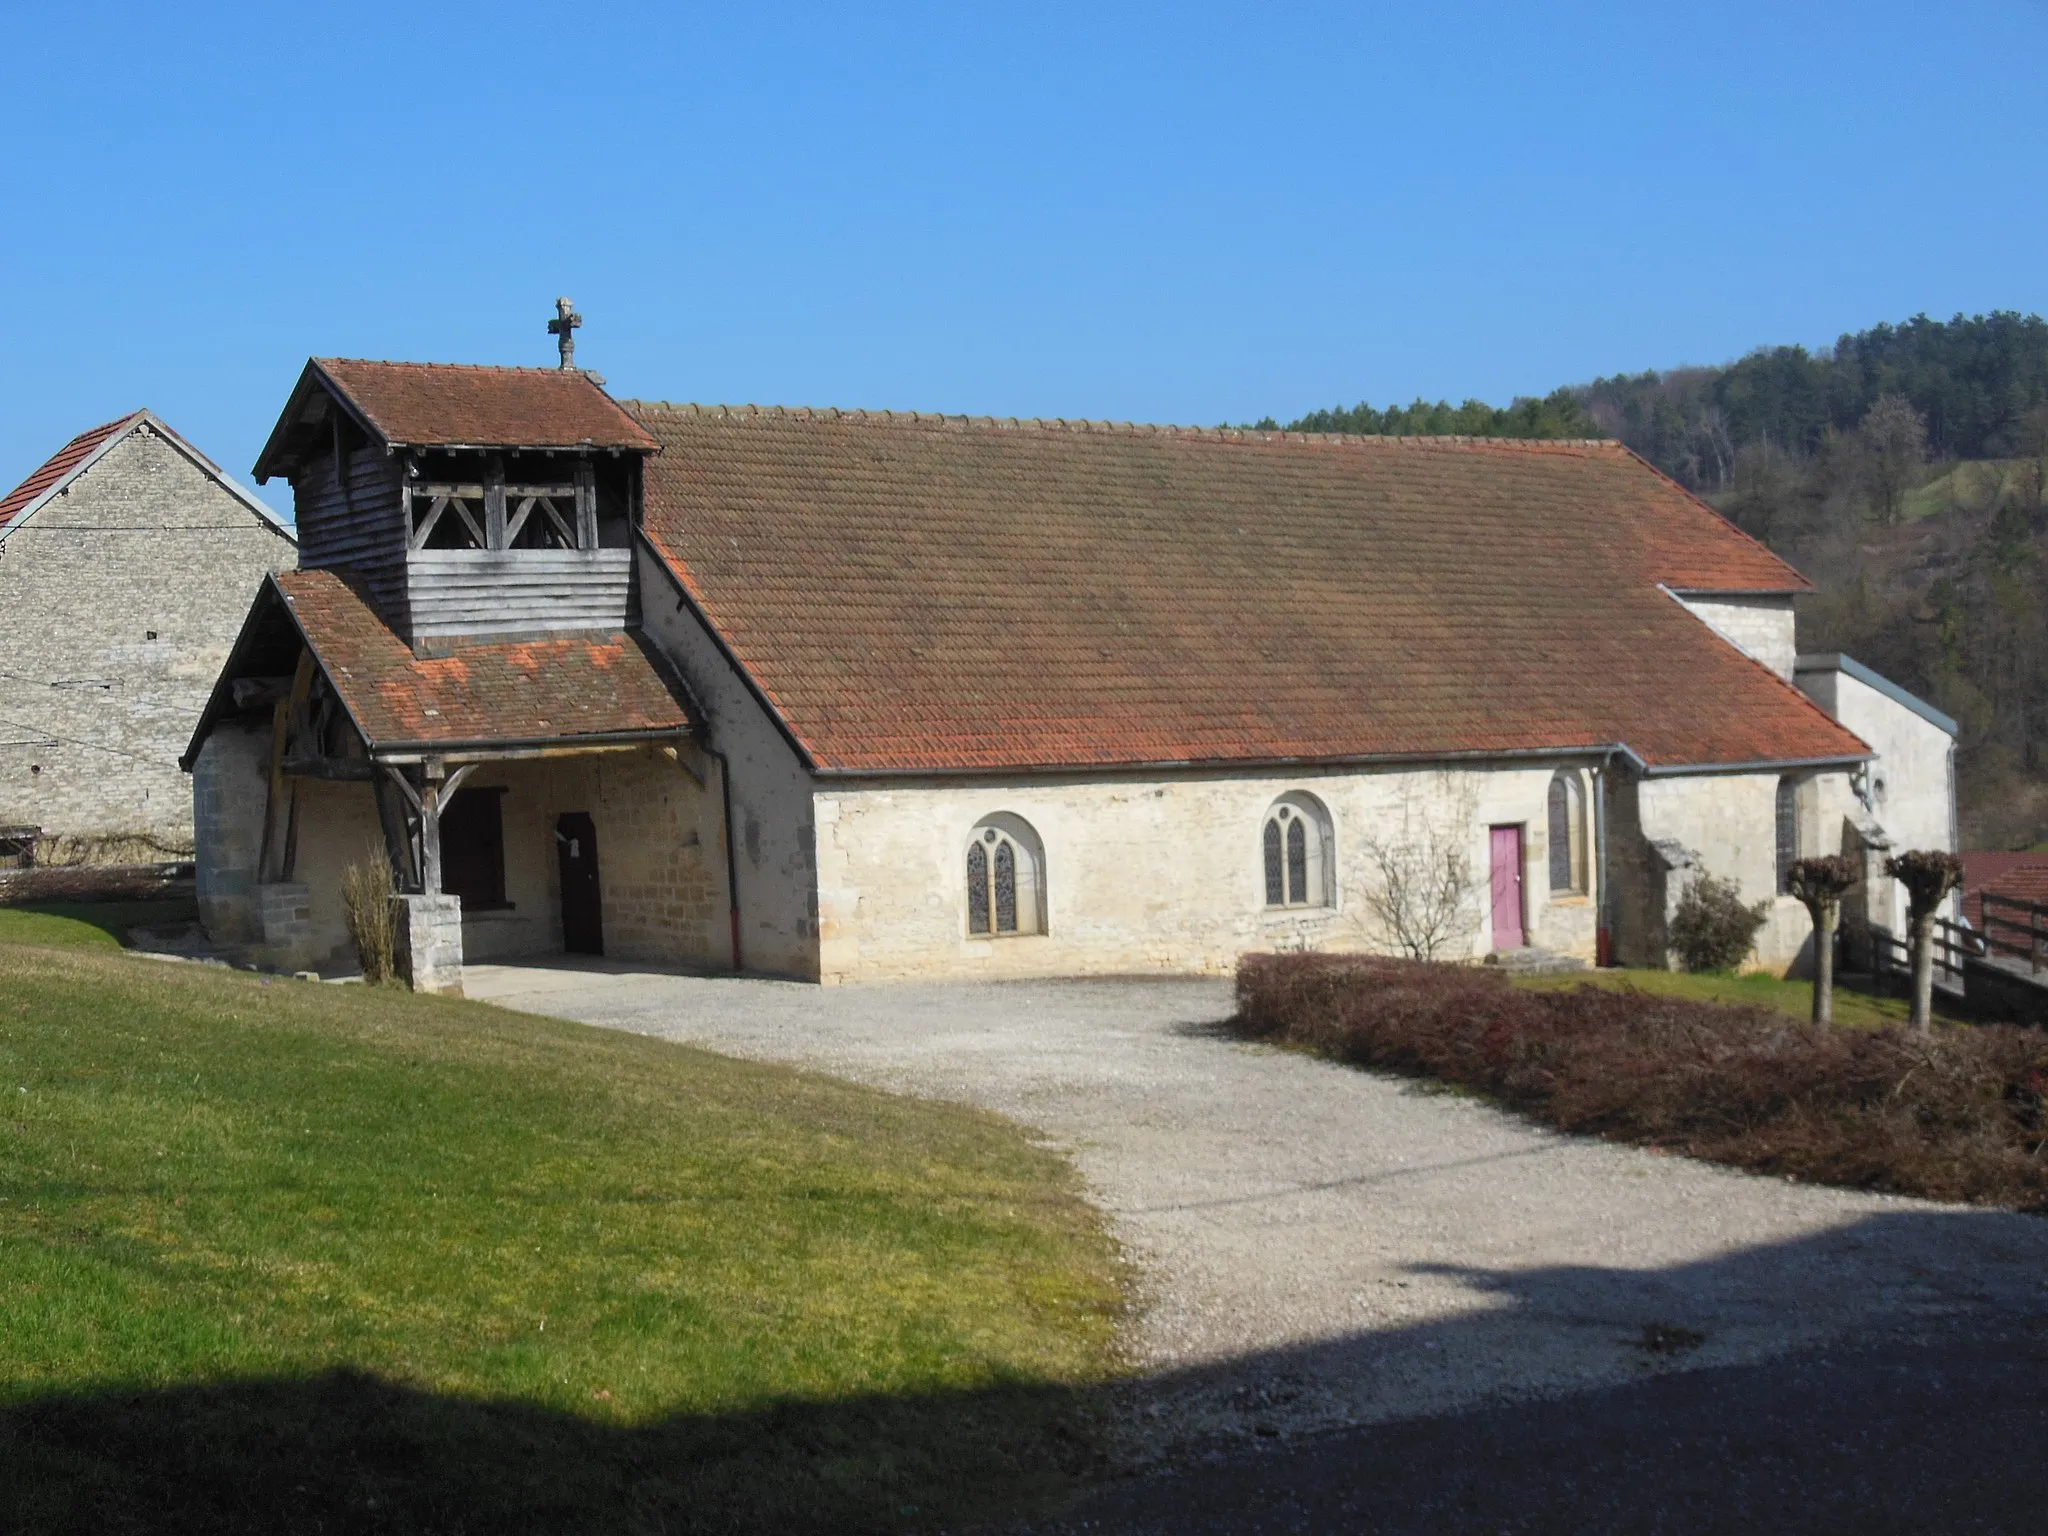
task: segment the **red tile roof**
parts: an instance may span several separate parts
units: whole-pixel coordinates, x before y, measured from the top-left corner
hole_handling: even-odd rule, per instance
[[[419,447],[470,446],[557,448],[595,447],[653,451],[657,445],[600,387],[581,371],[423,364],[320,358],[311,361],[387,443]]]
[[[680,689],[634,634],[620,633],[492,643],[458,643],[445,655],[420,659],[388,627],[360,593],[333,571],[288,572],[272,578],[290,605],[322,668],[373,749],[405,744],[564,741],[587,737],[664,734],[688,729],[691,719]]]
[[[96,451],[143,415],[143,411],[134,411],[112,421],[80,433],[0,500],[0,528],[4,526],[68,476]]]
[[[2048,853],[2032,852],[1965,851],[1961,856],[1965,871],[1961,894],[1965,916],[1974,926],[1983,927],[1982,897],[1986,892],[2016,900],[2048,905]]]
[[[627,402],[666,450],[646,467],[646,531],[801,749],[824,771],[902,772],[1490,754],[1625,744],[1654,767],[1864,757],[1865,746],[1779,677],[1723,642],[1660,587],[1787,593],[1805,580],[1626,450],[1614,444],[1331,437],[828,412],[703,409]]]

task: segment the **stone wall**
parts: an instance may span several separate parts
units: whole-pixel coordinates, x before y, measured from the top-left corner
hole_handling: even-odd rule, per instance
[[[1618,784],[1609,828],[1616,862],[1617,958],[1627,965],[1666,965],[1666,921],[1685,885],[1702,873],[1735,882],[1745,902],[1766,902],[1767,920],[1757,939],[1753,965],[1779,974],[1803,964],[1811,954],[1811,921],[1802,904],[1777,892],[1776,804],[1779,774],[1680,774]],[[1838,854],[1853,841],[1857,803],[1846,772],[1798,774],[1799,855]]]
[[[819,977],[819,866],[810,774],[792,746],[686,602],[667,566],[642,547],[638,556],[643,629],[680,672],[711,721],[709,746],[724,756],[731,774],[732,826],[740,914],[741,964],[746,971],[814,979]]]
[[[1874,824],[1889,852],[1923,849],[1955,851],[1954,738],[1941,726],[1878,687],[1836,666],[1801,666],[1797,683],[1824,709],[1864,741],[1876,752],[1865,779],[1869,804],[1863,818]],[[1906,906],[1903,888],[1884,878],[1861,897],[1859,914],[1897,934],[1905,932]]]
[[[1776,594],[1744,594],[1711,596],[1685,595],[1680,601],[1732,645],[1768,667],[1789,682],[1793,679],[1796,656],[1795,619],[1792,596]]]
[[[145,423],[135,428],[6,539],[0,563],[0,610],[9,614],[6,676],[0,682],[0,823],[40,825],[46,832],[85,836],[145,831],[180,846],[193,836],[194,801],[179,760],[264,573],[296,564],[291,539],[219,484],[181,448]]]
[[[1179,775],[1168,778],[1023,779],[971,784],[925,781],[873,788],[820,787],[817,794],[822,980],[838,981],[927,976],[1019,976],[1227,970],[1246,952],[1279,948],[1390,951],[1397,946],[1367,897],[1380,884],[1368,844],[1419,842],[1430,830],[1465,859],[1473,881],[1446,957],[1477,958],[1492,948],[1485,908],[1489,826],[1514,823],[1524,828],[1526,915],[1532,944],[1592,960],[1597,891],[1552,898],[1548,888],[1547,799],[1551,767],[1490,770]],[[967,932],[964,855],[977,824],[999,812],[1024,820],[1043,845],[1047,931],[1033,935],[976,938]],[[1312,795],[1328,812],[1334,846],[1334,903],[1326,907],[1271,909],[1265,905],[1261,836],[1268,809],[1289,791]]]
[[[679,966],[724,967],[729,945],[716,780],[701,788],[683,762],[651,747],[627,751],[482,765],[463,783],[465,789],[500,790],[507,905],[497,910],[463,910],[459,918],[463,959],[475,963],[560,953],[563,946],[555,826],[564,812],[588,812],[596,828],[606,954],[613,958]],[[300,780],[297,882],[306,887],[311,913],[307,964],[333,974],[355,969],[340,894],[342,872],[351,861],[383,856],[373,794],[366,784]],[[261,795],[256,802],[256,835],[260,840]],[[196,773],[207,771],[204,753]]]
[[[194,763],[190,790],[195,828],[196,893],[202,925],[216,942],[226,944],[251,943],[262,937],[256,887],[266,801],[266,782],[271,733],[265,725],[229,720],[213,729]]]

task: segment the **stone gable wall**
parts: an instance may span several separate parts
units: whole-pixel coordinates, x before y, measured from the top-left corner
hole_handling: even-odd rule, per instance
[[[6,658],[0,671],[0,823],[40,825],[47,832],[87,836],[145,832],[172,844],[190,844],[193,828],[192,785],[177,764],[264,573],[296,565],[292,542],[210,478],[186,454],[145,425],[134,430],[6,539],[0,557],[0,613],[4,613]]]

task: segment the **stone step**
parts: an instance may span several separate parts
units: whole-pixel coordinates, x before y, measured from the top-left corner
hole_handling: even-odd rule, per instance
[[[1515,950],[1493,952],[1486,957],[1486,963],[1515,975],[1537,975],[1560,974],[1584,971],[1589,968],[1583,960],[1531,946]]]

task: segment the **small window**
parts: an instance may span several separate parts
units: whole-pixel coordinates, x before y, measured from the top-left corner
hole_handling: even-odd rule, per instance
[[[506,908],[501,801],[503,788],[460,789],[441,812],[442,889],[461,898],[464,912]]]
[[[1029,824],[1012,815],[1000,814],[985,819],[972,832],[966,854],[966,883],[968,930],[974,936],[1003,937],[1045,932],[1043,857],[1041,843]]]
[[[1271,908],[1332,906],[1333,864],[1329,819],[1324,807],[1314,797],[1298,792],[1283,796],[1269,808],[1262,830],[1262,869],[1265,904]]]
[[[1553,895],[1582,895],[1587,891],[1585,844],[1584,781],[1576,771],[1557,773],[1551,781],[1548,794],[1548,848],[1550,889]]]
[[[1776,792],[1776,888],[1779,894],[1789,894],[1791,865],[1800,857],[1798,817],[1798,782],[1787,776],[1779,781]]]

